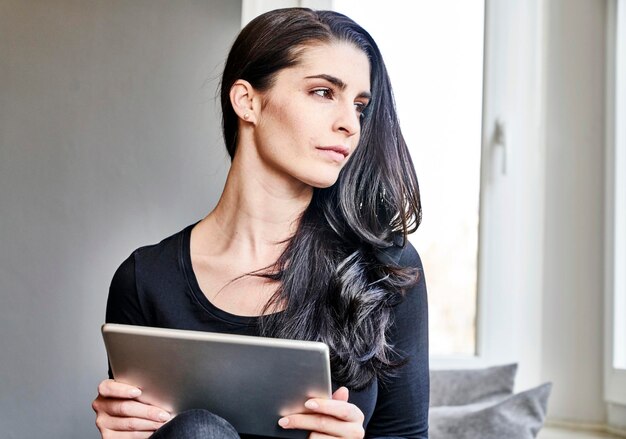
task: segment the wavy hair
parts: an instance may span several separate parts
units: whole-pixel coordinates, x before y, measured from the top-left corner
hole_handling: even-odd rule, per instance
[[[267,314],[260,319],[260,333],[265,336],[327,342],[330,349],[333,379],[355,390],[364,388],[376,377],[383,379],[402,363],[387,341],[386,335],[391,324],[391,308],[401,300],[405,290],[417,281],[418,274],[414,268],[400,266],[385,255],[387,248],[406,245],[407,235],[416,230],[421,221],[421,208],[418,184],[412,162],[398,122],[390,81],[380,51],[371,36],[350,18],[334,11],[316,11],[304,8],[276,9],[258,16],[242,30],[233,45],[226,62],[221,84],[222,126],[226,146],[231,159],[236,155],[238,119],[230,103],[229,91],[236,80],[244,79],[261,92],[270,88],[278,71],[297,64],[303,49],[312,44],[347,42],[362,50],[369,59],[372,98],[362,121],[360,142],[351,159],[342,170],[335,184],[328,188],[315,188],[311,202],[302,214],[297,229],[273,267],[256,275],[279,281],[279,288],[266,306],[265,313],[280,304],[283,311]]]

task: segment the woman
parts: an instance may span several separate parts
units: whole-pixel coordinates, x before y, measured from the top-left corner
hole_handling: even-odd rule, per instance
[[[421,211],[417,181],[397,120],[390,83],[381,55],[370,35],[350,19],[335,12],[295,8],[271,11],[255,19],[242,30],[228,56],[221,83],[224,138],[232,163],[222,196],[214,210],[199,222],[153,246],[139,248],[120,266],[113,278],[107,308],[107,322],[322,341],[330,346],[334,393],[331,400],[311,399],[300,412],[276,421],[284,428],[310,430],[313,437],[344,437],[385,436],[426,438],[429,388],[426,291],[420,259],[405,237],[419,226]],[[136,400],[141,390],[109,379],[102,382],[93,405],[102,437],[150,437],[186,437],[188,430],[214,429],[215,435],[237,435],[226,422],[206,412],[184,412],[168,422],[170,414]]]

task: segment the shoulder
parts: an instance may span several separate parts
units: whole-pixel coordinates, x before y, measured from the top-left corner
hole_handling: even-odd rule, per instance
[[[134,260],[136,264],[143,264],[145,263],[151,265],[161,262],[170,260],[173,258],[177,258],[185,245],[185,238],[187,237],[194,225],[193,224],[167,237],[155,244],[146,245],[138,248],[132,252],[131,256]]]
[[[379,251],[379,259],[384,262],[400,268],[413,268],[421,272],[423,271],[423,267],[421,259],[417,251],[413,245],[408,239],[403,240],[401,236],[396,236],[393,245]]]
[[[401,237],[395,240],[395,245],[384,250],[384,255],[388,262],[398,268],[406,269],[406,275],[412,278],[409,282],[410,285],[405,289],[401,300],[394,308],[394,313],[397,320],[401,321],[407,318],[411,319],[417,315],[422,315],[424,318],[427,308],[427,291],[423,265],[420,255],[414,246],[408,239],[404,243]]]
[[[164,239],[156,244],[139,247],[130,254],[120,265],[114,273],[109,290],[109,295],[107,303],[107,321],[121,323],[137,323],[144,320],[139,316],[145,316],[148,301],[147,295],[167,287],[168,281],[177,270],[185,234],[193,227],[189,226],[184,229]]]
[[[423,268],[421,259],[417,251],[411,242],[407,240],[404,246],[400,247],[398,259],[398,265],[405,267],[410,267],[418,269],[421,271]]]
[[[116,271],[113,278],[113,282],[120,281],[127,283],[130,279],[135,280],[137,265],[142,266],[154,266],[155,263],[162,259],[174,256],[178,253],[184,233],[187,229],[185,229],[165,238],[158,243],[142,246],[134,250],[120,265]]]
[[[194,223],[154,244],[146,245],[135,249],[119,267],[113,278],[113,284],[125,286],[126,291],[132,284],[140,289],[145,286],[162,284],[171,275],[182,270],[181,266],[185,251],[189,250],[189,235]]]

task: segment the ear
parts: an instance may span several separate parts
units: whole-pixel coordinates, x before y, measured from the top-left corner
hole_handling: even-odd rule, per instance
[[[241,79],[238,79],[232,86],[230,90],[230,99],[232,107],[239,118],[246,122],[256,123],[257,118],[255,112],[255,107],[253,104],[256,94],[256,92],[249,82]]]

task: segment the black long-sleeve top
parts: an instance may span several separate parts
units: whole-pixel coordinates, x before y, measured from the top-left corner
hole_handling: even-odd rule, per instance
[[[190,252],[190,238],[193,224],[157,244],[137,249],[123,262],[114,275],[109,292],[106,315],[106,322],[136,325],[250,335],[259,335],[257,328],[258,317],[250,317],[234,315],[215,307],[201,291],[192,268]],[[366,431],[366,437],[394,437],[428,439],[429,376],[427,295],[421,261],[418,254],[411,244],[407,243],[405,247],[394,247],[386,254],[400,266],[418,268],[420,275],[418,283],[406,292],[405,299],[393,308],[393,323],[388,333],[388,341],[407,361],[394,376],[384,382],[375,379],[362,391],[350,391],[350,402],[358,406],[365,415],[364,427]],[[341,385],[333,382],[333,391]]]

